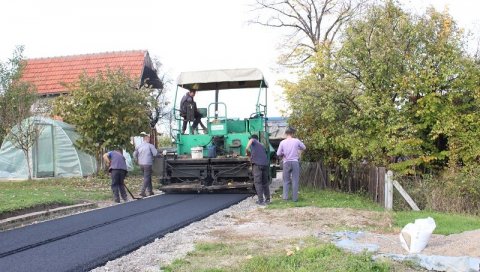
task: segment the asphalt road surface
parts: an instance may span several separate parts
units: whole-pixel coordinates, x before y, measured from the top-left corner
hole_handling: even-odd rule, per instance
[[[171,195],[167,194],[152,197],[66,217],[3,232],[0,232],[0,271],[5,272],[36,271],[87,271],[128,253],[169,233],[216,212],[239,202],[251,195],[245,194],[189,194]]]

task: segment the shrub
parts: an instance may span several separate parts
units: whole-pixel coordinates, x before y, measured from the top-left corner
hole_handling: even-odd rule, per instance
[[[466,213],[476,215],[480,215],[480,169],[472,167],[464,167],[458,171],[448,170],[436,176],[430,175],[424,175],[420,178],[404,177],[398,178],[402,185],[412,197],[420,209],[432,210],[444,212],[461,213]],[[402,198],[398,194],[398,197],[394,197],[395,202],[394,205],[395,209],[401,210],[406,208],[410,209]]]

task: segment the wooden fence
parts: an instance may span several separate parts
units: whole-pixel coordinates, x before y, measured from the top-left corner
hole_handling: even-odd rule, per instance
[[[333,167],[328,167],[322,161],[318,162],[301,162],[300,181],[300,185],[321,189],[328,188],[345,192],[354,193],[366,193],[374,201],[384,206],[385,200],[385,168],[363,164],[353,165],[345,169],[339,166]]]

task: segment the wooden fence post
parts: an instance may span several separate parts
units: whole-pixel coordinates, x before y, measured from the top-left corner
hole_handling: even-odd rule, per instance
[[[379,185],[380,187],[379,180],[379,170],[376,166],[374,169],[375,169],[375,187],[374,198],[375,202],[379,203]]]
[[[388,210],[392,210],[393,208],[393,172],[390,170],[389,169],[385,175],[385,208]]]
[[[400,193],[410,206],[414,211],[420,211],[420,210],[416,204],[406,191],[403,188],[396,180],[393,180],[393,184],[395,187]]]

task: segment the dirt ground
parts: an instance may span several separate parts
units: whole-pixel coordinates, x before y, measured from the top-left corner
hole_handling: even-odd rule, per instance
[[[387,213],[375,212],[341,208],[300,207],[280,210],[264,209],[260,208],[243,215],[238,215],[235,225],[216,228],[211,234],[213,239],[224,239],[227,232],[230,238],[255,237],[261,237],[275,239],[286,239],[313,236],[326,240],[332,240],[332,234],[347,229],[365,232],[356,241],[360,243],[375,244],[379,246],[379,253],[408,254],[401,246],[399,237],[400,229],[393,229],[391,224],[392,220]],[[432,235],[426,247],[421,253],[428,255],[480,257],[480,229],[451,235]]]

